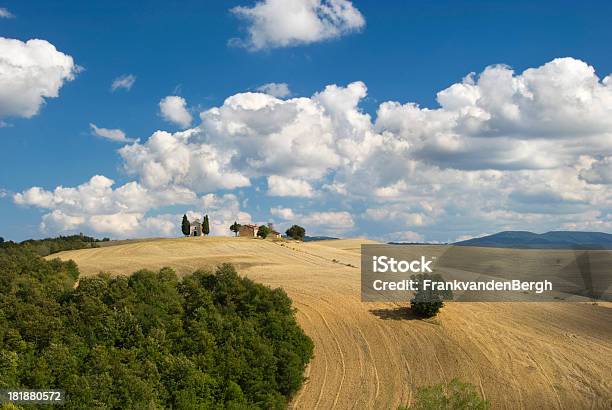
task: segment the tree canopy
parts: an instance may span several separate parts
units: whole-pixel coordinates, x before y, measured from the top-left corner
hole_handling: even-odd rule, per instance
[[[271,233],[271,230],[269,226],[265,225],[260,225],[257,232],[257,236],[258,236],[264,239]]]
[[[411,275],[411,279],[415,281],[417,290],[414,296],[411,300],[411,310],[418,316],[425,318],[436,316],[441,308],[444,306],[444,300],[452,299],[453,295],[451,290],[439,290],[425,289],[422,282],[427,279],[437,282],[441,282],[444,281],[440,274],[423,274]]]
[[[286,232],[287,237],[297,240],[304,240],[305,236],[305,232],[306,233],[304,228],[298,225],[294,225],[287,229]]]
[[[168,267],[157,272],[142,270],[130,276],[112,277],[104,274],[80,278],[74,261],[43,260],[27,245],[0,246],[0,388],[60,388],[67,391],[65,409],[102,408],[271,408],[282,409],[302,384],[304,368],[314,352],[312,342],[297,325],[290,300],[282,289],[272,289],[238,276],[232,265],[222,265],[214,271],[198,271],[181,279]]]
[[[230,230],[236,235],[234,236],[238,236],[239,230],[240,232],[241,225],[236,222],[238,221],[236,221],[230,226]]]

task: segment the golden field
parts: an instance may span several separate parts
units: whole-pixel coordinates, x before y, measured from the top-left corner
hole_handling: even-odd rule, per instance
[[[103,271],[116,274],[129,274],[141,268],[157,269],[168,265],[181,274],[226,262],[232,262],[241,274],[273,287],[282,287],[294,301],[299,323],[315,343],[315,356],[307,370],[307,382],[292,404],[296,409],[395,408],[401,404],[410,404],[418,386],[450,381],[455,376],[474,384],[495,408],[535,408],[550,409],[612,408],[612,305],[604,303],[448,303],[434,320],[416,320],[411,317],[406,303],[362,303],[360,299],[360,244],[374,242],[361,239],[334,240],[302,243],[226,237],[206,237],[134,241],[107,247],[64,252],[51,256],[75,260],[84,276]]]

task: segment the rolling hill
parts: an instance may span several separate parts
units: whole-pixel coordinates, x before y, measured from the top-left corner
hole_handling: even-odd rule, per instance
[[[146,240],[107,247],[63,252],[53,256],[76,261],[83,275],[95,274],[101,270],[116,274],[129,274],[140,268],[158,269],[163,266],[173,267],[180,273],[188,273],[200,267],[233,262],[240,273],[267,285],[284,288],[294,302],[299,323],[315,344],[315,355],[307,371],[307,381],[292,403],[293,408],[324,409],[390,409],[413,402],[418,386],[447,382],[456,377],[475,385],[481,394],[492,403],[492,408],[538,408],[555,409],[612,408],[612,308],[610,303],[447,303],[438,317],[430,320],[413,320],[406,303],[363,303],[360,299],[360,244],[374,242],[361,239],[298,243],[239,238],[206,237]],[[548,252],[535,250],[503,249],[499,252]],[[431,252],[444,252],[445,246],[429,246]]]
[[[538,234],[526,231],[505,231],[491,235],[467,240],[454,243],[454,245],[465,246],[497,247],[504,248],[533,249],[612,249],[612,234],[597,232],[557,231],[552,231],[541,234]]]

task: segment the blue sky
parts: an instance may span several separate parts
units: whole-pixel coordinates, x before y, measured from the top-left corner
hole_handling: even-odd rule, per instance
[[[74,232],[117,237],[179,234],[173,227],[176,214],[207,211],[216,223],[215,234],[228,234],[227,221],[275,222],[279,227],[301,222],[310,233],[340,236],[361,235],[379,239],[445,241],[508,229],[536,230],[565,229],[612,231],[612,131],[612,85],[604,79],[612,72],[612,59],[605,45],[612,43],[610,2],[352,1],[244,1],[136,2],[21,1],[0,3],[0,36],[7,40],[0,50],[0,77],[0,162],[0,236],[14,240]],[[114,141],[94,133],[90,123],[107,130],[119,130],[138,143]],[[244,94],[271,83],[287,85],[290,95]],[[26,42],[39,38],[58,50],[32,53]],[[59,78],[53,68],[56,52],[72,58]],[[131,88],[110,89],[114,80],[128,74],[135,78]],[[172,142],[172,149],[162,148],[149,138],[158,129],[170,133],[158,136],[161,145]],[[227,162],[214,169],[199,166],[220,158]],[[164,115],[159,104],[167,96],[175,96]],[[457,84],[443,104],[437,93]],[[19,99],[39,94],[42,103]],[[26,53],[30,66],[24,67],[20,53]],[[56,97],[39,90],[56,89]],[[234,105],[223,102],[234,95]]]

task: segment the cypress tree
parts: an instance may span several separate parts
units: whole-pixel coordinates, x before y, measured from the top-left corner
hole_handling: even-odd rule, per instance
[[[184,215],[182,219],[182,232],[185,236],[189,236],[190,234],[190,223],[186,215]]]
[[[207,235],[210,233],[209,220],[209,219],[208,215],[205,215],[203,221],[203,227],[202,225],[203,232],[206,236]]]

